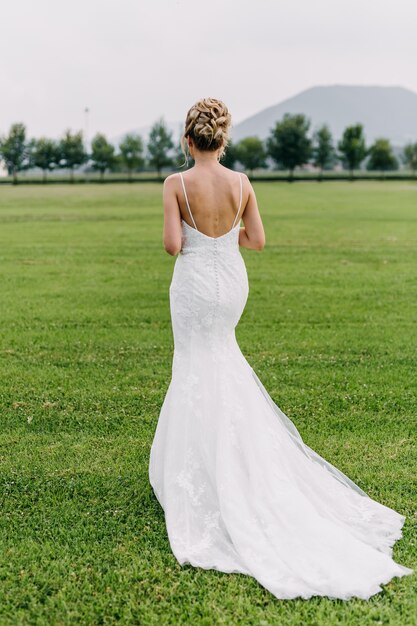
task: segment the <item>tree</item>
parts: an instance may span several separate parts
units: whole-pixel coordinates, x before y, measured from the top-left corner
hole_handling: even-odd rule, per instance
[[[31,161],[33,166],[38,167],[43,170],[43,179],[46,183],[47,172],[53,170],[59,162],[59,156],[58,147],[55,141],[44,137],[33,140],[31,144],[32,148]]]
[[[417,142],[415,143],[410,143],[405,146],[403,150],[402,158],[404,163],[409,167],[414,175],[415,175],[417,168]]]
[[[236,153],[237,159],[251,175],[254,169],[266,167],[266,151],[262,140],[256,136],[248,137],[241,140],[236,146]]]
[[[384,172],[388,170],[398,170],[398,162],[392,151],[392,147],[388,139],[384,138],[378,138],[369,149],[368,153],[370,157],[367,164],[367,168],[370,172],[376,170]]]
[[[155,167],[159,177],[162,167],[172,165],[173,159],[168,155],[168,151],[174,148],[174,144],[172,140],[172,133],[167,128],[162,118],[152,126],[150,133],[147,147],[149,156],[149,163]]]
[[[308,162],[311,155],[311,140],[307,135],[310,125],[310,121],[302,114],[298,114],[294,115],[286,113],[281,121],[277,122],[274,128],[271,129],[270,135],[267,139],[267,148],[269,156],[275,161],[277,165],[281,165],[290,171],[290,179],[292,179],[295,167],[300,166]]]
[[[74,168],[80,166],[87,160],[88,156],[84,148],[83,137],[82,130],[76,133],[72,133],[68,130],[64,133],[64,137],[60,140],[58,149],[60,158],[60,166],[70,169],[70,173],[71,183],[74,179]]]
[[[120,154],[122,161],[128,170],[129,180],[131,180],[132,172],[135,169],[139,167],[143,167],[144,163],[143,153],[144,147],[142,138],[140,135],[132,134],[127,134],[119,146]]]
[[[18,172],[28,168],[30,161],[30,146],[26,139],[26,128],[24,124],[20,123],[12,124],[8,135],[0,139],[0,155],[4,161],[9,174],[13,176],[13,183],[17,184],[17,176]]]
[[[340,158],[350,171],[350,174],[353,179],[353,170],[359,168],[361,163],[367,155],[367,151],[365,143],[365,139],[363,133],[363,128],[362,124],[358,124],[347,127],[344,131],[342,138],[338,143],[338,149],[340,153]]]
[[[233,168],[237,160],[237,154],[236,145],[231,141],[229,141],[224,153],[220,160],[221,164],[230,169],[234,169]]]
[[[323,125],[314,133],[312,155],[313,153],[313,163],[315,166],[320,168],[320,177],[324,169],[333,165],[335,157],[335,151],[331,131],[327,125]]]
[[[92,150],[91,157],[93,170],[94,169],[100,172],[100,179],[103,179],[105,171],[113,167],[115,160],[115,149],[113,145],[109,143],[103,134],[97,133],[93,139],[91,145]]]

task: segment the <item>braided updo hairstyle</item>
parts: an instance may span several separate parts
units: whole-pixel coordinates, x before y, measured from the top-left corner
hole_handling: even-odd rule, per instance
[[[188,163],[188,155],[186,148],[188,149],[187,136],[191,137],[197,149],[203,151],[215,151],[221,148],[219,155],[219,160],[223,157],[226,148],[229,142],[229,130],[231,123],[231,116],[226,105],[222,101],[212,98],[205,98],[197,101],[189,110],[186,117],[185,128],[180,140],[181,148]]]

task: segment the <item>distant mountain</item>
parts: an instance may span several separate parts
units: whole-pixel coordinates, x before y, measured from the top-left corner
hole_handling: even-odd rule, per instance
[[[245,137],[255,135],[263,139],[269,135],[270,130],[287,112],[292,114],[303,113],[311,120],[311,131],[326,122],[329,126],[336,140],[340,138],[346,126],[359,122],[363,124],[367,141],[372,142],[378,137],[386,137],[396,146],[402,146],[409,141],[417,141],[417,94],[407,89],[397,86],[355,86],[336,85],[332,86],[317,86],[303,91],[291,98],[265,109],[241,122],[232,128],[232,141],[236,142]]]

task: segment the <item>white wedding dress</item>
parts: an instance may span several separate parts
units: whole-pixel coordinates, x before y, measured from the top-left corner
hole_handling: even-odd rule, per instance
[[[273,401],[238,346],[234,331],[246,304],[249,289],[246,268],[238,244],[240,220],[235,224],[240,208],[230,231],[217,238],[206,235],[197,229],[189,204],[183,179],[180,175],[193,228],[182,219],[183,247],[176,260],[169,292],[174,341],[172,378],[162,406],[150,455],[149,478],[156,496],[164,511],[170,545],[178,562],[204,568],[250,575],[279,599],[300,597],[307,599],[314,595],[347,600],[353,596],[366,599],[382,590],[381,584],[414,572],[392,560],[392,545],[401,537],[405,516],[372,499],[345,475],[306,445],[293,423]]]

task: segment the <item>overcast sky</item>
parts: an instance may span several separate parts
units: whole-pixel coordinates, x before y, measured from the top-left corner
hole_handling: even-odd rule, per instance
[[[14,0],[1,5],[0,69],[1,83],[0,114],[0,133],[4,133],[12,122],[24,121],[31,136],[60,136],[65,128],[85,129],[85,106],[90,108],[88,136],[100,131],[112,137],[149,125],[162,115],[169,122],[183,120],[188,109],[198,98],[210,96],[224,100],[229,107],[234,124],[311,86],[337,84],[401,85],[417,92],[417,2],[413,0],[350,0],[346,2],[330,0],[143,0]]]

